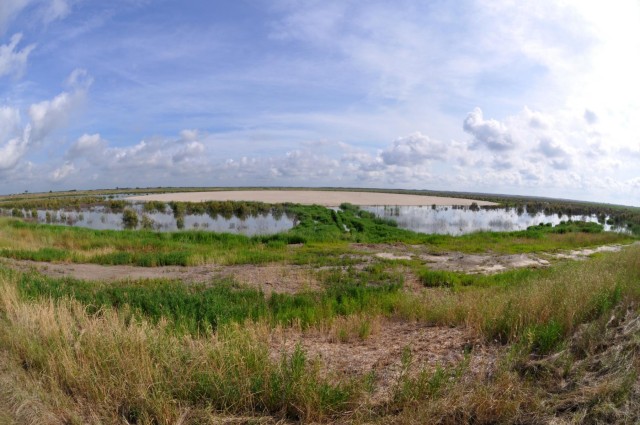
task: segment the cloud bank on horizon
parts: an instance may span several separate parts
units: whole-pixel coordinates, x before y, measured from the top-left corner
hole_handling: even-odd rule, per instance
[[[415,0],[354,2],[350,1],[286,0],[242,2],[115,0],[106,3],[83,0],[3,0],[0,4],[0,193],[136,186],[337,186],[407,188],[537,195],[640,205],[640,2],[623,0],[613,3],[545,0],[532,4],[502,0],[489,1],[429,2]]]

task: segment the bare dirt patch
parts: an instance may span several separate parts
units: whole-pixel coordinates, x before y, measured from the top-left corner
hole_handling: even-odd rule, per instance
[[[438,326],[429,326],[425,324],[400,321],[384,320],[377,328],[376,332],[364,340],[358,339],[345,342],[336,341],[331,333],[310,331],[302,332],[289,329],[273,335],[271,343],[272,357],[277,358],[284,353],[290,354],[298,344],[306,353],[309,359],[317,359],[327,371],[336,372],[348,376],[361,376],[374,372],[376,390],[373,396],[374,401],[380,402],[386,400],[402,371],[402,356],[406,349],[411,355],[411,362],[408,373],[414,374],[424,369],[430,372],[435,371],[437,367],[452,367],[460,364],[465,358],[465,352],[470,354],[468,367],[471,373],[480,373],[492,367],[498,355],[499,347],[485,344],[476,338],[467,329]]]
[[[516,254],[512,255],[490,254],[468,254],[457,252],[442,252],[432,253],[426,252],[422,246],[415,246],[384,244],[352,244],[353,249],[384,260],[418,260],[424,263],[431,269],[435,270],[452,271],[473,274],[491,274],[517,268],[536,268],[546,267],[551,264],[547,259],[531,254]]]
[[[162,201],[166,202],[175,201],[197,202],[214,201],[256,201],[268,203],[289,203],[313,204],[336,207],[343,203],[349,203],[355,205],[387,205],[410,206],[438,205],[447,206],[470,206],[473,202],[480,206],[491,205],[498,205],[491,202],[458,198],[440,197],[376,192],[360,192],[318,191],[309,190],[305,191],[285,190],[260,190],[256,191],[230,191],[192,192],[157,194],[129,197],[128,200],[139,201]]]
[[[594,254],[604,252],[618,252],[628,245],[606,245],[602,246],[593,248],[587,248],[554,254],[553,253],[553,257],[560,259],[564,259],[579,260],[584,259]],[[639,243],[635,242],[634,245]]]
[[[294,293],[306,290],[314,290],[319,288],[319,284],[315,278],[315,274],[305,267],[288,265],[275,265],[257,266],[253,265],[225,266],[210,265],[185,267],[141,267],[122,265],[111,266],[92,264],[51,263],[5,259],[0,259],[0,263],[17,270],[26,271],[34,270],[49,277],[70,277],[81,280],[110,282],[131,280],[158,279],[178,280],[187,283],[196,283],[207,284],[213,281],[225,278],[231,278],[242,285],[262,290],[266,293]]]
[[[453,253],[445,253],[436,255],[430,254],[420,255],[419,258],[427,264],[431,269],[435,270],[454,271],[472,274],[490,274],[497,273],[512,269],[521,268],[541,268],[549,266],[549,261],[530,254],[500,255],[494,254],[487,254],[481,255],[475,254]]]
[[[427,252],[423,246],[414,246],[399,244],[351,244],[352,248],[360,253],[364,253],[363,262],[375,257],[384,260],[418,260],[425,263],[430,269],[435,270],[458,272],[470,274],[492,274],[520,268],[544,268],[550,266],[553,259],[566,260],[580,260],[585,259],[594,254],[605,252],[617,252],[630,245],[610,245],[553,253],[525,254],[467,254],[459,252]]]

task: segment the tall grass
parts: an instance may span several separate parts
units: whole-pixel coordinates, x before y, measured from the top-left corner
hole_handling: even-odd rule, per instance
[[[276,417],[307,421],[326,419],[348,411],[359,396],[361,385],[347,379],[335,380],[320,374],[319,369],[300,349],[276,358],[270,357],[267,329],[260,326],[229,326],[219,329],[217,333],[198,336],[177,336],[167,330],[165,320],[154,324],[145,321],[131,321],[126,309],[119,311],[105,307],[97,314],[88,313],[84,304],[70,300],[24,302],[17,293],[15,277],[0,277],[0,345],[14,364],[22,366],[45,391],[53,392],[54,400],[73,401],[71,409],[59,408],[56,415],[63,423],[115,423],[124,420],[130,423],[179,423],[191,412],[220,413],[238,415],[272,415]]]
[[[637,299],[640,295],[640,246],[634,246],[614,254],[600,255],[585,262],[570,262],[559,264],[552,269],[541,272],[517,273],[511,272],[504,275],[512,278],[492,277],[492,285],[459,287],[455,290],[442,290],[439,297],[432,297],[432,293],[417,299],[407,299],[407,305],[398,307],[399,314],[405,317],[445,324],[464,324],[489,341],[495,340],[505,343],[526,343],[530,349],[543,353],[551,351],[582,323],[589,321],[610,310],[622,299]]]

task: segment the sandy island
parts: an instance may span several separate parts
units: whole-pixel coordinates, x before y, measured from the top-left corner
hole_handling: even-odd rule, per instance
[[[167,202],[174,201],[193,202],[216,201],[255,201],[269,203],[296,203],[309,205],[313,204],[334,207],[346,202],[355,205],[364,205],[368,206],[385,205],[410,206],[469,206],[474,202],[480,206],[497,204],[491,202],[458,198],[372,192],[325,191],[279,190],[253,190],[249,191],[222,191],[200,192],[187,192],[156,194],[130,197],[126,199],[137,201],[162,201]]]

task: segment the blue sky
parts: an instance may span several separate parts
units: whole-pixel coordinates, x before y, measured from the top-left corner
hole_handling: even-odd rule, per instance
[[[0,193],[134,186],[347,186],[470,191],[538,195],[640,205],[640,3],[630,0],[612,2],[556,1],[348,1],[240,0],[232,1],[178,0],[2,0],[0,7]]]

